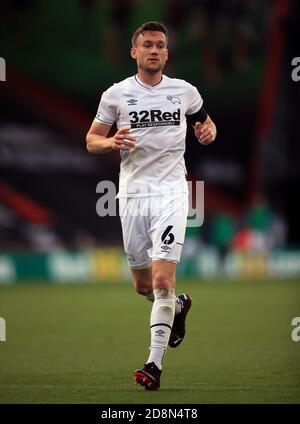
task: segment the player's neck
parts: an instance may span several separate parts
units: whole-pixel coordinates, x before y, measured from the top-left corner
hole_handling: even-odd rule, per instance
[[[140,81],[148,85],[154,86],[155,85],[159,83],[162,79],[162,72],[158,72],[154,74],[150,74],[142,71],[142,70],[139,69],[138,72],[138,77]]]

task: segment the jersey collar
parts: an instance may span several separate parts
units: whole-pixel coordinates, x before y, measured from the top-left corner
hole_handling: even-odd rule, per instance
[[[145,83],[140,80],[137,74],[134,77],[137,83],[143,87],[149,90],[152,90],[157,87],[161,85],[164,79],[164,75],[162,75],[161,79],[157,84],[153,85],[154,86]]]

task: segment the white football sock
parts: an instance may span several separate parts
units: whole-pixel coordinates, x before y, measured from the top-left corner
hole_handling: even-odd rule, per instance
[[[162,368],[162,363],[163,357],[165,353],[165,350],[161,348],[157,348],[153,347],[154,348],[150,348],[150,353],[148,359],[146,363],[149,363],[154,362],[159,369],[161,370]]]
[[[175,315],[177,315],[181,312],[182,308],[182,306],[181,302],[179,298],[175,296]],[[153,291],[152,291],[145,294],[144,295],[148,301],[154,302],[154,296]]]
[[[150,358],[155,357],[154,363],[160,368],[164,353],[167,348],[170,335],[174,319],[175,311],[175,300],[174,289],[157,289],[153,291],[155,299],[153,305],[150,319],[151,335]],[[153,353],[152,357],[152,349],[156,349]]]

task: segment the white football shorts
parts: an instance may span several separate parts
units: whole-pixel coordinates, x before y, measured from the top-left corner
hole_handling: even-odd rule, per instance
[[[119,199],[119,212],[121,220],[124,248],[128,261],[129,266],[132,268],[141,269],[151,267],[151,260],[165,260],[177,263],[179,262],[184,241],[188,210],[188,193],[174,193],[170,195],[147,197],[132,197]]]

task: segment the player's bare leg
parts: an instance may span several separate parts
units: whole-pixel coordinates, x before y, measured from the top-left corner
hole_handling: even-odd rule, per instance
[[[149,267],[148,268],[138,269],[131,268],[131,272],[135,287],[137,293],[142,295],[144,296],[149,300],[153,302],[154,300],[153,288],[152,283],[152,269],[153,268]]]

